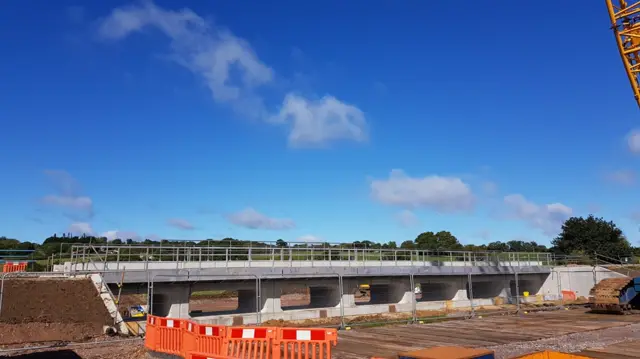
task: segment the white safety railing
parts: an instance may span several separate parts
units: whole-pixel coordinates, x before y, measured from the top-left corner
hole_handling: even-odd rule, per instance
[[[157,263],[172,263],[177,268],[226,268],[249,267],[336,267],[414,266],[551,266],[553,259],[550,253],[442,251],[398,249],[380,249],[321,247],[239,247],[173,246],[169,247],[128,245],[98,245],[82,244],[72,246],[70,263],[72,270],[119,270],[123,268],[145,270],[158,267]]]

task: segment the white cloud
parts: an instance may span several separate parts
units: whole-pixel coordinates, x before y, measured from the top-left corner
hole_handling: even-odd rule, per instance
[[[184,219],[176,218],[172,218],[167,221],[167,224],[174,227],[185,230],[192,230],[196,228],[188,221]]]
[[[87,211],[92,211],[93,203],[91,198],[86,196],[76,197],[70,196],[52,195],[48,195],[42,198],[42,202],[49,205],[53,205],[67,208],[80,210]]]
[[[640,154],[640,129],[635,129],[630,132],[627,136],[627,143],[629,151],[635,154]]]
[[[115,239],[127,240],[128,239],[136,240],[136,241],[141,239],[141,236],[137,234],[138,233],[131,231],[127,231],[111,230],[105,232],[101,234],[101,237],[103,237],[107,238],[107,240],[111,241]]]
[[[94,231],[90,223],[84,222],[77,222],[73,223],[69,226],[68,231],[75,235],[82,235],[84,234],[89,235],[93,235]]]
[[[496,183],[491,181],[486,181],[482,183],[482,191],[487,195],[492,196],[490,195],[495,195],[498,191],[498,187]]]
[[[401,226],[407,227],[411,227],[416,225],[419,224],[419,220],[415,214],[411,211],[407,210],[404,210],[396,214],[396,219]]]
[[[201,77],[209,88],[215,101],[230,103],[243,114],[258,117],[263,116],[265,112],[262,101],[254,92],[257,87],[271,81],[274,75],[272,69],[260,61],[248,43],[227,31],[215,28],[188,8],[177,11],[165,10],[148,0],[139,5],[117,8],[100,24],[99,33],[103,38],[117,40],[149,27],[157,28],[171,40],[171,46],[175,60],[180,64]],[[234,70],[238,71],[238,77],[231,76]]]
[[[297,242],[316,243],[320,242],[324,242],[324,240],[320,237],[319,237],[312,235],[304,235],[297,238]]]
[[[60,170],[45,170],[44,172],[53,186],[56,193],[44,196],[40,199],[43,204],[62,208],[64,210],[70,210],[74,214],[78,214],[89,217],[93,217],[93,200],[89,197],[81,194],[81,188],[76,179],[71,176],[68,172]]]
[[[435,175],[419,178],[409,177],[401,170],[396,169],[391,171],[389,179],[381,180],[372,180],[371,185],[371,193],[373,198],[381,203],[409,208],[430,208],[440,212],[449,212],[464,211],[472,209],[475,203],[475,198],[469,186],[460,179],[455,177],[443,177]]]
[[[313,101],[294,94],[288,94],[285,98],[279,113],[272,118],[272,122],[281,123],[290,122],[291,130],[289,137],[289,143],[294,146],[305,145],[317,145],[336,140],[348,140],[363,141],[367,139],[365,115],[359,108],[340,101],[332,96],[326,96],[319,100]]]
[[[292,219],[284,218],[271,218],[258,212],[252,208],[247,208],[239,212],[228,215],[227,219],[232,223],[239,226],[252,229],[279,230],[283,230],[295,228],[295,223]]]
[[[630,170],[619,170],[607,174],[606,177],[609,181],[619,184],[624,185],[633,185],[636,180],[636,173]]]
[[[104,39],[120,40],[135,32],[139,32],[148,27],[157,28],[170,39],[173,56],[177,62],[197,75],[206,83],[216,102],[230,104],[235,110],[243,115],[279,124],[286,123],[290,118],[291,124],[290,142],[299,145],[307,142],[313,144],[340,139],[362,140],[364,136],[365,121],[363,113],[354,106],[345,104],[330,95],[318,101],[311,101],[299,96],[291,94],[287,95],[278,114],[270,114],[266,109],[263,97],[259,95],[258,90],[273,81],[275,75],[273,70],[259,59],[248,42],[234,35],[230,31],[217,28],[189,9],[177,11],[167,10],[157,6],[151,1],[146,1],[139,5],[116,8],[100,24],[99,33]]]
[[[547,235],[553,236],[558,234],[564,221],[570,217],[573,212],[572,208],[560,203],[555,203],[543,205],[538,205],[529,201],[523,196],[519,194],[513,194],[504,197],[504,204],[506,205],[509,215],[526,222],[533,227],[541,229]]]

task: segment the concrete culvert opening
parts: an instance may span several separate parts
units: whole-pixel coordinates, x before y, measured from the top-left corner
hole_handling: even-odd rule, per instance
[[[442,301],[453,300],[457,293],[458,289],[453,283],[420,283],[420,293],[416,293],[416,300],[420,302],[435,301]]]
[[[136,314],[138,314],[140,308],[146,313],[146,307],[148,304],[146,285],[144,288],[139,287],[134,289],[129,288],[125,284],[123,291],[125,293],[121,293],[118,304],[118,308],[121,315],[124,319],[131,318]],[[110,286],[113,293],[118,293],[117,288]]]
[[[355,288],[354,288],[352,293],[354,297],[355,304],[369,304],[371,299],[370,286],[370,284],[366,283],[361,283]]]
[[[540,281],[534,280],[523,280],[519,279],[517,288],[515,280],[510,281],[510,292],[512,297],[520,296],[524,296],[524,292],[528,292],[532,296],[536,295],[540,289],[541,285],[540,286]]]
[[[224,290],[203,290],[192,292],[189,299],[189,309],[190,315],[195,317],[199,316],[220,315],[236,313],[240,312],[239,303],[239,290],[230,291]],[[254,305],[252,309],[247,309],[247,312],[255,312],[255,298],[250,302]],[[255,296],[255,290],[249,294]]]
[[[152,302],[151,315],[160,316],[167,316],[169,313],[171,304],[167,295],[156,293],[154,293],[152,297]]]
[[[382,283],[369,284],[369,300],[365,302],[361,301],[360,302],[357,297],[355,303],[357,305],[387,304],[393,304],[400,303],[408,299],[406,296],[411,295],[414,289],[410,288],[408,281],[405,282],[400,280],[396,283],[390,283],[386,284]]]
[[[280,301],[282,310],[288,310],[307,309],[312,307],[311,296],[311,289],[305,284],[288,284],[280,289]]]
[[[471,300],[471,292],[472,290],[473,299],[489,299],[497,297],[504,295],[505,284],[501,281],[474,281],[471,286],[467,282],[467,298]]]

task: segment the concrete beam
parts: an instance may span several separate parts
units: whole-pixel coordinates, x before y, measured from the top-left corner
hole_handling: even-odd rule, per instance
[[[412,274],[416,276],[462,276],[470,274],[477,275],[488,275],[513,274],[517,271],[522,274],[527,273],[550,273],[551,269],[547,267],[532,267],[401,267],[354,267],[332,268],[326,267],[308,268],[226,268],[201,270],[195,269],[186,270],[164,269],[158,269],[147,271],[126,270],[125,283],[146,283],[152,279],[154,283],[163,282],[172,282],[187,281],[191,282],[206,281],[223,281],[236,280],[255,281],[257,277],[264,277],[276,279],[299,279],[303,277],[307,279],[315,279],[324,278],[330,280],[337,280],[337,274],[346,277],[391,277],[408,276]],[[103,272],[104,280],[108,283],[120,283],[122,272]]]

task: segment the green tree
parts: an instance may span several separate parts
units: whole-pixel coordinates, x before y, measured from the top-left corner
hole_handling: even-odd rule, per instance
[[[440,231],[436,233],[430,232],[424,232],[417,236],[415,240],[415,243],[418,249],[433,250],[458,250],[462,249],[462,246],[456,237],[447,231]]]
[[[564,222],[561,233],[552,241],[555,251],[564,254],[581,254],[592,255],[596,253],[614,257],[631,254],[631,246],[621,230],[611,221],[606,221],[602,218],[597,218],[591,215],[586,219],[582,217],[572,217]]]
[[[387,249],[397,249],[398,247],[395,241],[389,241],[389,242],[382,245],[382,248]]]
[[[468,251],[486,251],[487,249],[487,245],[484,244],[480,245],[470,244],[466,244],[468,245],[464,245],[463,250]]]
[[[508,244],[498,241],[494,242],[492,242],[487,245],[487,249],[491,251],[496,251],[505,252],[509,250],[509,248]]]
[[[288,247],[288,243],[286,242],[282,239],[278,239],[276,242],[276,247],[283,248]]]
[[[405,249],[415,249],[416,247],[414,241],[408,240],[403,242],[402,241],[400,248]]]

